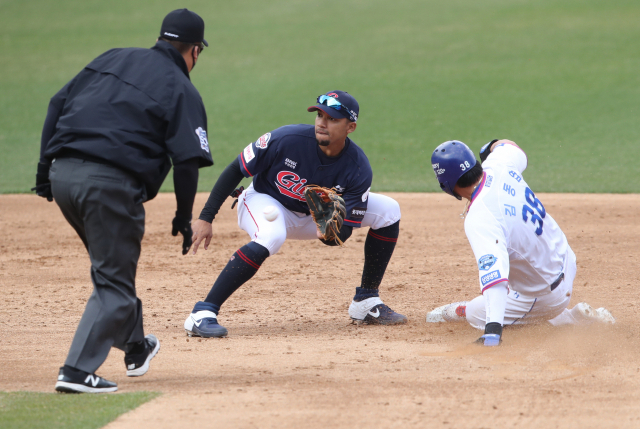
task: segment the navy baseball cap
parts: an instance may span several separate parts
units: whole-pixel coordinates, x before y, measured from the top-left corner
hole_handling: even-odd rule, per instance
[[[163,20],[160,32],[160,37],[181,42],[195,44],[202,43],[208,47],[208,43],[204,38],[204,21],[199,15],[185,8],[172,11]]]
[[[317,104],[313,106],[308,107],[307,111],[311,112],[321,110],[334,118],[346,118],[353,122],[357,122],[359,111],[359,105],[355,98],[348,93],[343,91],[331,91],[323,95],[320,95],[317,99]]]

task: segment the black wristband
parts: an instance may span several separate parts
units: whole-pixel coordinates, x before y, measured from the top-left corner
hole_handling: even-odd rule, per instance
[[[485,335],[488,334],[496,334],[502,336],[503,327],[500,323],[494,322],[492,322],[485,325]]]
[[[50,166],[52,166],[48,163],[39,162],[37,166],[36,181],[36,185],[44,184],[49,182],[49,174]]]
[[[480,150],[479,154],[481,162],[482,163],[484,162],[491,152],[491,148],[493,144],[499,140],[500,139],[493,139],[493,140],[483,146]]]

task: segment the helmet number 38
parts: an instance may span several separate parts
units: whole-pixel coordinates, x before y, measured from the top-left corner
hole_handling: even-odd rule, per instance
[[[467,161],[466,161],[462,164],[460,164],[461,171],[464,171],[471,167],[469,162]]]

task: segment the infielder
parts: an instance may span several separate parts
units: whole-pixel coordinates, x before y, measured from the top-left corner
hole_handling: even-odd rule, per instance
[[[474,327],[485,331],[479,341],[488,347],[500,344],[503,325],[530,323],[546,320],[554,325],[588,323],[598,320],[609,324],[616,321],[604,307],[594,310],[586,303],[581,303],[568,311],[576,270],[576,258],[563,232],[525,181],[522,175],[527,166],[527,156],[514,142],[507,140],[493,140],[481,149],[480,157],[483,163],[478,162],[470,149],[461,141],[448,141],[438,146],[431,156],[432,166],[442,190],[458,199],[467,198],[464,227],[477,262],[482,295],[469,302],[458,302],[440,307],[427,314],[427,322],[467,321]]]
[[[65,217],[84,243],[91,261],[91,278],[94,288],[74,337],[64,365],[60,370],[55,388],[59,392],[109,392],[117,390],[117,384],[95,375],[113,346],[123,350],[127,376],[142,376],[161,345],[153,334],[144,336],[142,304],[136,295],[135,278],[145,223],[144,202],[154,198],[173,164],[177,208],[172,235],[183,234],[183,254],[187,253],[191,244],[191,214],[198,181],[198,167],[213,165],[206,136],[207,116],[200,95],[190,81],[189,75],[204,47],[204,20],[186,8],[170,12],[163,21],[159,39],[152,49],[131,48],[110,50],[95,59],[52,98],[44,126],[35,189],[38,195],[56,201]]]
[[[251,241],[236,251],[218,277],[204,301],[198,302],[183,325],[188,335],[207,337],[219,337],[227,335],[227,329],[218,324],[217,318],[221,307],[231,294],[252,277],[268,257],[277,253],[286,239],[309,240],[318,238],[317,229],[303,195],[306,186],[311,184],[334,189],[341,193],[346,205],[346,216],[338,238],[344,242],[352,234],[353,228],[370,227],[364,246],[365,260],[361,283],[349,308],[349,316],[356,321],[374,324],[397,324],[407,322],[406,317],[391,310],[379,297],[378,289],[395,247],[399,232],[400,211],[398,203],[389,197],[370,192],[372,172],[369,162],[363,151],[347,136],[356,130],[359,106],[354,97],[344,91],[333,91],[317,97],[317,104],[306,109],[317,113],[314,125],[288,125],[265,134],[250,144],[226,168],[218,179],[200,216],[193,226],[194,254],[202,240],[206,250],[213,236],[211,223],[225,199],[244,177],[253,177],[253,183],[239,195],[237,213],[239,227],[248,233]],[[268,208],[276,212],[269,215],[272,221],[266,220],[263,211]],[[323,241],[327,245],[335,245],[336,241]]]

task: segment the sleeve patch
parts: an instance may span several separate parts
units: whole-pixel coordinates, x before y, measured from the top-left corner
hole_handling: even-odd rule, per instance
[[[500,278],[501,278],[499,270],[495,270],[485,275],[480,278],[482,285],[485,286],[491,282]]]
[[[251,160],[255,158],[255,154],[253,150],[253,145],[251,142],[243,151],[243,156],[245,163],[249,163]]]
[[[350,217],[354,219],[362,219],[366,213],[366,207],[356,207],[351,210]]]
[[[490,269],[496,262],[498,258],[491,254],[489,254],[482,256],[478,261],[478,266],[479,270],[483,270],[486,271]]]
[[[267,133],[263,135],[255,142],[255,144],[256,148],[261,149],[266,149],[270,140],[271,136],[271,133]]]
[[[195,131],[196,135],[199,137],[201,149],[205,150],[208,154],[210,152],[209,147],[207,136],[207,132],[201,127],[198,127]]]

